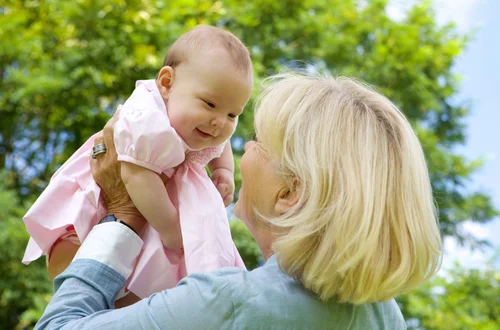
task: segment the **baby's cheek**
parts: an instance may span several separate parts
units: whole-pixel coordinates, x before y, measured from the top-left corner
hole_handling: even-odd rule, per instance
[[[235,131],[237,127],[238,122],[238,118],[236,118],[236,120],[232,122],[232,131],[231,135],[234,134]]]
[[[236,124],[233,122],[229,124],[225,127],[227,137],[225,138],[227,138],[231,137],[234,133],[236,129]]]

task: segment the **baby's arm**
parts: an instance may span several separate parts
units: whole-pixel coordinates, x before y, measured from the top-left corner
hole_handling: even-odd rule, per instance
[[[232,151],[230,142],[228,141],[220,157],[212,160],[208,165],[210,170],[212,174],[212,180],[220,194],[226,207],[233,201],[234,195],[235,186],[234,179],[234,163]]]
[[[215,170],[220,169],[225,169],[233,173],[234,173],[234,162],[232,150],[230,142],[228,140],[221,155],[219,158],[216,158],[209,162],[208,166],[212,174]]]
[[[178,213],[168,195],[167,191],[163,182],[159,175],[150,170],[128,162],[121,162],[121,175],[127,191],[135,205],[151,226],[159,233],[164,245],[168,248],[173,249],[178,249],[182,248],[182,238]]]

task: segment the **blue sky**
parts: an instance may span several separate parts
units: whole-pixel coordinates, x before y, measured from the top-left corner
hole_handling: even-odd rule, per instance
[[[454,21],[461,32],[477,29],[474,39],[468,46],[458,60],[454,69],[463,79],[457,100],[468,100],[472,102],[471,112],[466,121],[467,127],[467,144],[457,150],[469,159],[484,158],[486,162],[485,166],[471,179],[470,188],[484,191],[492,197],[495,207],[500,210],[500,108],[498,100],[500,95],[500,89],[498,81],[500,77],[500,20],[497,16],[500,11],[500,0],[435,0],[438,22],[442,23]],[[472,251],[462,248],[453,240],[449,239],[445,243],[445,256],[443,265],[446,270],[455,259],[465,266],[480,267],[492,256],[493,251]],[[490,240],[496,248],[500,248],[500,218],[496,218],[492,222],[485,225],[479,225],[472,223],[466,223],[463,229],[473,232],[476,236]],[[405,9],[415,1],[403,0],[394,0],[388,10],[388,14],[395,19],[401,18]]]
[[[500,11],[500,0],[471,0],[466,12],[459,16],[461,20],[459,24],[462,29],[479,28],[475,37],[457,63],[455,71],[463,76],[462,88],[459,97],[465,99],[470,99],[473,105],[467,124],[468,142],[461,151],[469,158],[485,157],[486,165],[474,176],[471,186],[482,190],[492,196],[495,207],[500,208],[500,108],[498,98],[500,91],[498,80],[500,76],[500,38],[498,34],[500,30],[500,21],[497,16]],[[479,235],[487,238],[500,248],[500,217],[490,223],[484,226],[471,226],[471,229]]]

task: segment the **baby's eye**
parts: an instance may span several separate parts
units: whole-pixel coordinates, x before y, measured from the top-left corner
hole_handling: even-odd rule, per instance
[[[229,114],[228,116],[233,119],[237,117],[237,115],[233,114]]]
[[[211,102],[207,101],[204,102],[210,107],[213,108],[215,108],[215,104]]]

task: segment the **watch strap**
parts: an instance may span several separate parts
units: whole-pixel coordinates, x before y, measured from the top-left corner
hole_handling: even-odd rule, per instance
[[[99,225],[100,224],[108,222],[117,222],[124,225],[130,229],[136,234],[138,234],[131,226],[121,220],[117,218],[116,218],[114,214],[109,214],[107,215],[99,221]]]

